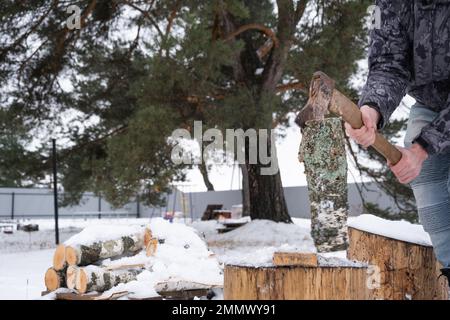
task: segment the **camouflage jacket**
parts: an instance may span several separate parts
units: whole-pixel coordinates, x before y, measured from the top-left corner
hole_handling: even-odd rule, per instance
[[[383,127],[406,93],[414,97],[417,101],[438,113],[436,119],[424,128],[415,141],[425,147],[429,154],[441,154],[450,152],[450,0],[376,0],[381,15],[380,28],[372,30],[369,53],[369,73],[367,81],[362,93],[359,105],[369,105],[377,109],[382,117],[378,127]]]

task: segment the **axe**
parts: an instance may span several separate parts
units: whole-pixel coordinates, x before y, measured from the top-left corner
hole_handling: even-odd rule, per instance
[[[309,99],[306,105],[299,114],[296,119],[296,123],[303,129],[309,120],[323,120],[325,116],[331,113],[342,117],[344,121],[350,124],[353,128],[358,129],[363,126],[362,115],[356,104],[335,88],[335,82],[323,72],[315,72],[310,86]],[[372,147],[394,165],[398,163],[402,156],[401,152],[384,138],[381,134],[376,133],[376,138]]]

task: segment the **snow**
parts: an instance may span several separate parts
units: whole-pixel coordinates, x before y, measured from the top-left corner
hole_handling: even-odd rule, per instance
[[[181,286],[187,281],[194,282],[200,286],[205,285],[214,287],[223,285],[223,268],[225,263],[255,266],[271,266],[273,253],[277,251],[288,252],[316,252],[310,233],[311,220],[293,218],[293,224],[277,223],[265,220],[255,220],[228,233],[218,234],[217,229],[221,224],[216,221],[196,221],[187,225],[181,220],[171,223],[160,218],[151,219],[105,219],[99,220],[65,219],[60,221],[62,241],[85,228],[96,231],[95,240],[102,236],[96,233],[106,233],[105,238],[124,232],[140,230],[146,225],[150,227],[155,237],[165,240],[159,246],[154,257],[146,257],[144,252],[117,260],[105,260],[102,265],[110,267],[122,265],[144,264],[147,270],[142,272],[135,281],[117,286],[103,295],[106,296],[116,292],[127,291],[132,293],[127,298],[143,298],[157,295],[155,288],[165,282],[177,287]],[[13,235],[0,234],[0,299],[40,299],[41,292],[45,290],[43,278],[46,270],[51,264],[55,246],[52,220],[31,220],[30,223],[38,223],[41,231],[29,233],[15,230]],[[421,226],[402,221],[388,221],[368,214],[349,219],[349,226],[369,232],[404,241],[430,246],[431,242],[428,235]],[[347,260],[345,251],[317,255],[321,266],[336,266],[361,267],[365,265]],[[83,233],[72,239],[88,240],[89,236]],[[221,289],[217,288],[215,299],[222,299],[223,295]],[[54,299],[54,295],[49,295],[41,299]]]
[[[87,227],[82,231],[64,242],[65,246],[87,245],[102,241],[114,240],[119,239],[123,236],[128,235],[132,235],[142,233],[143,235],[145,227],[137,225],[114,225],[95,225]]]
[[[279,223],[267,220],[253,220],[245,225],[234,230],[220,235],[216,232],[205,232],[206,227],[212,227],[211,222],[196,222],[195,227],[201,229],[205,233],[206,239],[211,250],[215,252],[219,261],[224,264],[232,264],[252,266],[267,266],[272,265],[272,261],[273,253],[277,251],[284,251],[315,252],[316,250],[308,228],[304,226],[295,224]],[[302,218],[298,220],[304,225]]]
[[[428,233],[424,231],[423,226],[404,221],[393,221],[380,218],[381,217],[365,214],[350,220],[348,226],[356,229],[379,235],[394,239],[417,244],[427,246],[432,246],[432,244]]]
[[[44,274],[51,264],[54,250],[40,250],[38,251],[32,251],[25,253],[16,253],[10,254],[0,253],[0,300],[33,299],[40,297],[41,292],[45,290],[44,281]]]

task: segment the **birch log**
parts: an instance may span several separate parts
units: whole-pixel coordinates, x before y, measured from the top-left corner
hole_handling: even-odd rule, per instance
[[[149,239],[151,239],[151,231],[148,228],[144,233],[140,233],[131,235],[124,236],[119,239],[104,241],[100,241],[87,245],[78,245],[66,246],[65,253],[66,260],[69,265],[86,266],[97,262],[104,259],[112,258],[135,253],[147,247]]]
[[[311,120],[307,122],[305,127],[302,131],[302,142],[300,147],[299,160],[304,163],[308,186],[311,211],[311,234],[319,252],[341,251],[347,248],[347,191],[347,166],[344,134],[340,118],[328,118],[320,121]]]
[[[50,268],[46,271],[44,280],[45,284],[45,285],[48,291],[54,291],[58,289],[58,288],[65,287],[65,283],[66,271],[65,269],[61,270],[55,270],[54,268]]]
[[[64,270],[67,265],[65,254],[65,246],[61,244],[59,245],[58,245],[55,251],[53,258],[53,268],[57,271]]]
[[[106,291],[117,285],[121,283],[127,283],[131,281],[136,280],[137,276],[145,269],[137,269],[139,268],[124,270],[108,271],[105,269],[95,266],[88,266],[83,268],[80,268],[78,276],[76,280],[76,288],[78,292],[82,294],[93,291],[102,292]]]
[[[66,284],[67,288],[71,289],[75,289],[76,283],[76,281],[79,275],[79,268],[76,266],[70,266],[67,268],[66,277]]]

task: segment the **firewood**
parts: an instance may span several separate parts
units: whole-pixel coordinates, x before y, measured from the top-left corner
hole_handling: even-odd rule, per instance
[[[158,242],[159,243],[157,238],[152,238],[149,242],[146,247],[146,254],[149,258],[149,256],[153,256],[156,252],[158,246]]]
[[[102,268],[95,266],[88,266],[86,267],[80,268],[78,276],[76,282],[76,288],[79,293],[83,294],[87,292],[97,291],[98,292],[104,292],[121,283],[127,283],[131,281],[136,280],[137,276],[145,269],[136,269],[138,268],[124,270],[108,271]]]
[[[104,241],[100,241],[87,245],[82,245],[66,246],[65,254],[67,262],[70,265],[86,266],[105,259],[118,257],[129,254],[134,254],[146,247],[146,243],[151,236],[151,232],[150,229],[146,229],[144,234],[137,234],[124,236],[119,239]]]
[[[345,137],[342,127],[341,118],[327,118],[321,121],[311,120],[306,122],[306,126],[302,131],[302,140],[300,149],[299,160],[304,163],[308,186],[311,211],[311,234],[318,252],[327,252],[344,250],[348,247],[347,234],[347,219],[348,215],[347,196],[347,164],[345,144]]]
[[[66,249],[64,245],[63,244],[59,244],[61,245],[58,245],[55,251],[53,258],[53,268],[58,271],[62,270],[66,267],[67,263],[66,262],[65,249]]]
[[[77,277],[79,276],[79,268],[76,266],[70,266],[67,268],[66,275],[66,284],[67,288],[71,289],[75,289]]]
[[[314,267],[318,267],[318,259],[316,253],[309,253],[287,252],[275,252],[273,258],[273,262],[275,266],[293,266]]]
[[[54,268],[50,268],[46,271],[44,279],[45,285],[48,291],[53,291],[57,290],[57,289],[65,286],[65,270],[55,270]]]

